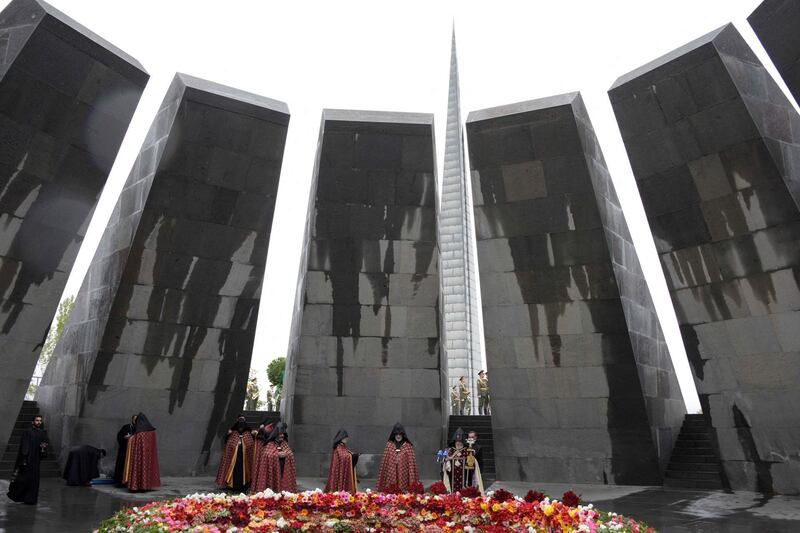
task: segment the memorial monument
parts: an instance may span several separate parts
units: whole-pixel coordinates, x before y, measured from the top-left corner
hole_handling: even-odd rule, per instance
[[[0,14],[0,203],[0,397],[0,450],[4,450],[28,389],[42,347],[96,203],[149,76],[137,61],[43,1],[13,0]]]

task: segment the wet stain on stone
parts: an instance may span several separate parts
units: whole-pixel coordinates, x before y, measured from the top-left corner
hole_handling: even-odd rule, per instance
[[[687,356],[695,375],[700,381],[704,381],[704,367],[706,360],[702,358],[699,347],[700,343],[698,336],[693,326],[685,325],[687,326],[680,326],[680,330]]]
[[[771,473],[772,462],[761,459],[755,440],[753,436],[751,426],[743,413],[734,402],[732,406],[732,413],[734,424],[737,430],[737,435],[746,460],[754,464],[756,471],[757,490],[765,495],[770,495],[774,494],[773,480]],[[761,505],[766,504],[764,500]]]
[[[337,385],[337,396],[340,397],[344,396],[343,389],[343,378],[344,356],[344,350],[343,346],[342,337],[337,336],[336,341],[337,342],[336,349],[336,363]],[[355,345],[354,347],[354,353],[355,351]]]

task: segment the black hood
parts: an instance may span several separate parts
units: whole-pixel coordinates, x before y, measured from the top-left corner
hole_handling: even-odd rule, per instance
[[[387,440],[391,442],[396,442],[394,438],[397,433],[402,434],[403,438],[402,442],[410,442],[408,443],[413,444],[408,438],[405,429],[398,421],[394,426]]]
[[[231,430],[237,432],[242,433],[250,431],[250,427],[246,420],[241,417],[237,417],[237,420],[231,428]]]
[[[137,416],[136,422],[134,426],[133,434],[137,433],[149,431],[154,431],[156,428],[152,426],[147,418],[144,414],[140,412]]]
[[[286,423],[282,422],[278,422],[274,427],[267,440],[268,443],[277,439],[278,435],[282,433],[286,435],[285,437],[285,441],[289,441],[288,431],[288,427]]]
[[[463,444],[464,440],[464,431],[460,427],[455,430],[455,431],[451,439],[450,444],[452,446],[454,446],[456,441],[461,441]]]
[[[349,437],[349,436],[346,430],[342,428],[343,429],[339,429],[339,430],[334,438],[332,448],[336,448],[339,443],[345,438]]]

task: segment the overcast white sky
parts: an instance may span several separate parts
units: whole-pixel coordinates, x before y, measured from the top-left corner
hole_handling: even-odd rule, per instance
[[[580,0],[504,2],[441,1],[363,2],[302,2],[175,0],[50,0],[51,4],[138,59],[151,75],[98,207],[64,295],[76,294],[115,202],[166,89],[176,70],[287,102],[292,113],[272,234],[252,365],[261,372],[272,358],[285,355],[309,188],[322,108],[342,108],[435,113],[440,177],[445,124],[451,23],[456,20],[463,118],[472,110],[580,90],[591,115],[652,290],[689,410],[699,407],[667,290],[606,91],[619,76],[726,23],[733,22],[774,74],[774,69],[745,21],[761,0]]]

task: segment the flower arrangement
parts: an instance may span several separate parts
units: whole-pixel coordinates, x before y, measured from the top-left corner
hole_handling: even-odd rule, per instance
[[[183,498],[153,503],[120,511],[100,525],[98,533],[149,532],[169,532],[173,531],[219,533],[250,532],[363,532],[490,533],[514,531],[531,533],[616,531],[630,533],[651,533],[655,531],[644,524],[619,515],[599,512],[590,505],[569,506],[562,502],[548,499],[529,501],[516,497],[505,491],[469,498],[457,493],[444,495],[403,493],[397,494],[362,492],[354,495],[349,493],[324,493],[318,490],[299,493],[276,493],[269,490],[255,495],[194,494]],[[493,497],[499,493],[500,499]]]

